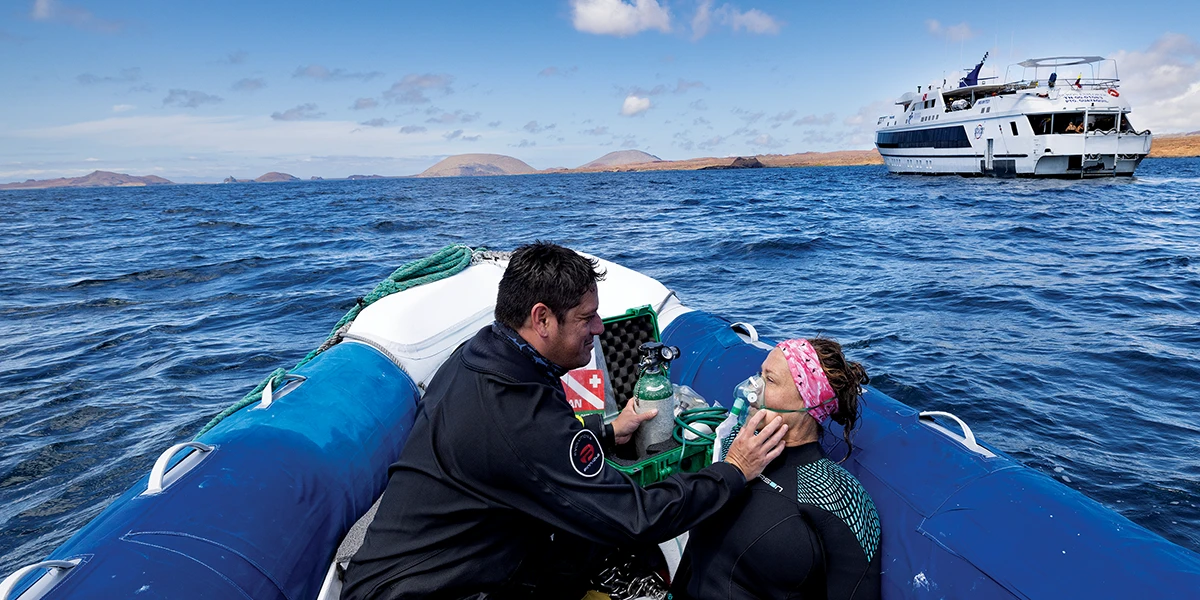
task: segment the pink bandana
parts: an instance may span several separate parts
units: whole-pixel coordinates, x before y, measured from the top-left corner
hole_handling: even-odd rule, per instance
[[[804,339],[792,339],[780,343],[776,346],[782,351],[808,413],[820,423],[837,410],[836,395],[821,365],[818,355],[810,343]]]

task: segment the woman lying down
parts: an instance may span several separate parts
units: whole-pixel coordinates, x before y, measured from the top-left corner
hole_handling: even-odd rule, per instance
[[[693,529],[671,592],[674,599],[757,599],[778,598],[879,599],[881,592],[880,526],[876,508],[864,488],[849,472],[825,457],[818,441],[824,420],[831,419],[843,426],[848,452],[854,451],[848,435],[859,416],[858,401],[868,377],[860,363],[846,361],[839,344],[831,339],[791,340],[780,343],[763,361],[760,373],[743,383],[759,398],[755,409],[779,414],[788,426],[784,453],[767,467],[747,491],[720,512]]]

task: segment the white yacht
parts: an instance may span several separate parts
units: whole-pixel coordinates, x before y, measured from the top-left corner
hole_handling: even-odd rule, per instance
[[[1096,56],[1029,59],[1008,68],[1002,84],[979,77],[987,54],[955,87],[920,86],[916,93],[908,92],[896,101],[898,113],[878,117],[875,144],[891,173],[980,175],[1072,178],[1132,175],[1151,148],[1151,131],[1137,131],[1127,118],[1132,109],[1119,90],[1115,61]],[[1009,77],[1018,70],[1020,77]]]

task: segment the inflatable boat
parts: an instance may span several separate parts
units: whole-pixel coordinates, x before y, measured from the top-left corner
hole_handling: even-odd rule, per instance
[[[326,343],[289,372],[281,370],[212,422],[193,440],[167,448],[143,478],[43,561],[12,573],[0,585],[0,600],[51,598],[169,598],[334,599],[340,595],[342,570],[356,548],[386,483],[388,465],[395,461],[407,438],[426,385],[450,352],[491,321],[498,284],[507,264],[507,255],[453,247],[394,273],[341,321]],[[1200,594],[1200,555],[1172,543],[976,439],[968,425],[947,412],[920,412],[868,387],[853,456],[844,463],[872,495],[882,523],[883,590],[885,598],[940,598],[1185,597]],[[735,385],[757,369],[772,345],[752,327],[689,308],[660,281],[601,259],[608,276],[599,284],[600,312],[607,326],[598,343],[604,390],[575,390],[578,410],[601,410],[606,397],[627,397],[635,382],[638,345],[655,339],[682,349],[669,372],[674,384],[689,386],[711,403],[728,404]],[[836,458],[840,433],[833,430],[827,451]]]

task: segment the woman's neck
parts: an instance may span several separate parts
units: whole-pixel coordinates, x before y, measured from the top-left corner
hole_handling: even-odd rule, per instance
[[[809,443],[818,441],[818,424],[813,418],[804,413],[796,413],[799,423],[788,423],[789,427],[784,440],[786,447],[791,447],[800,446]]]

